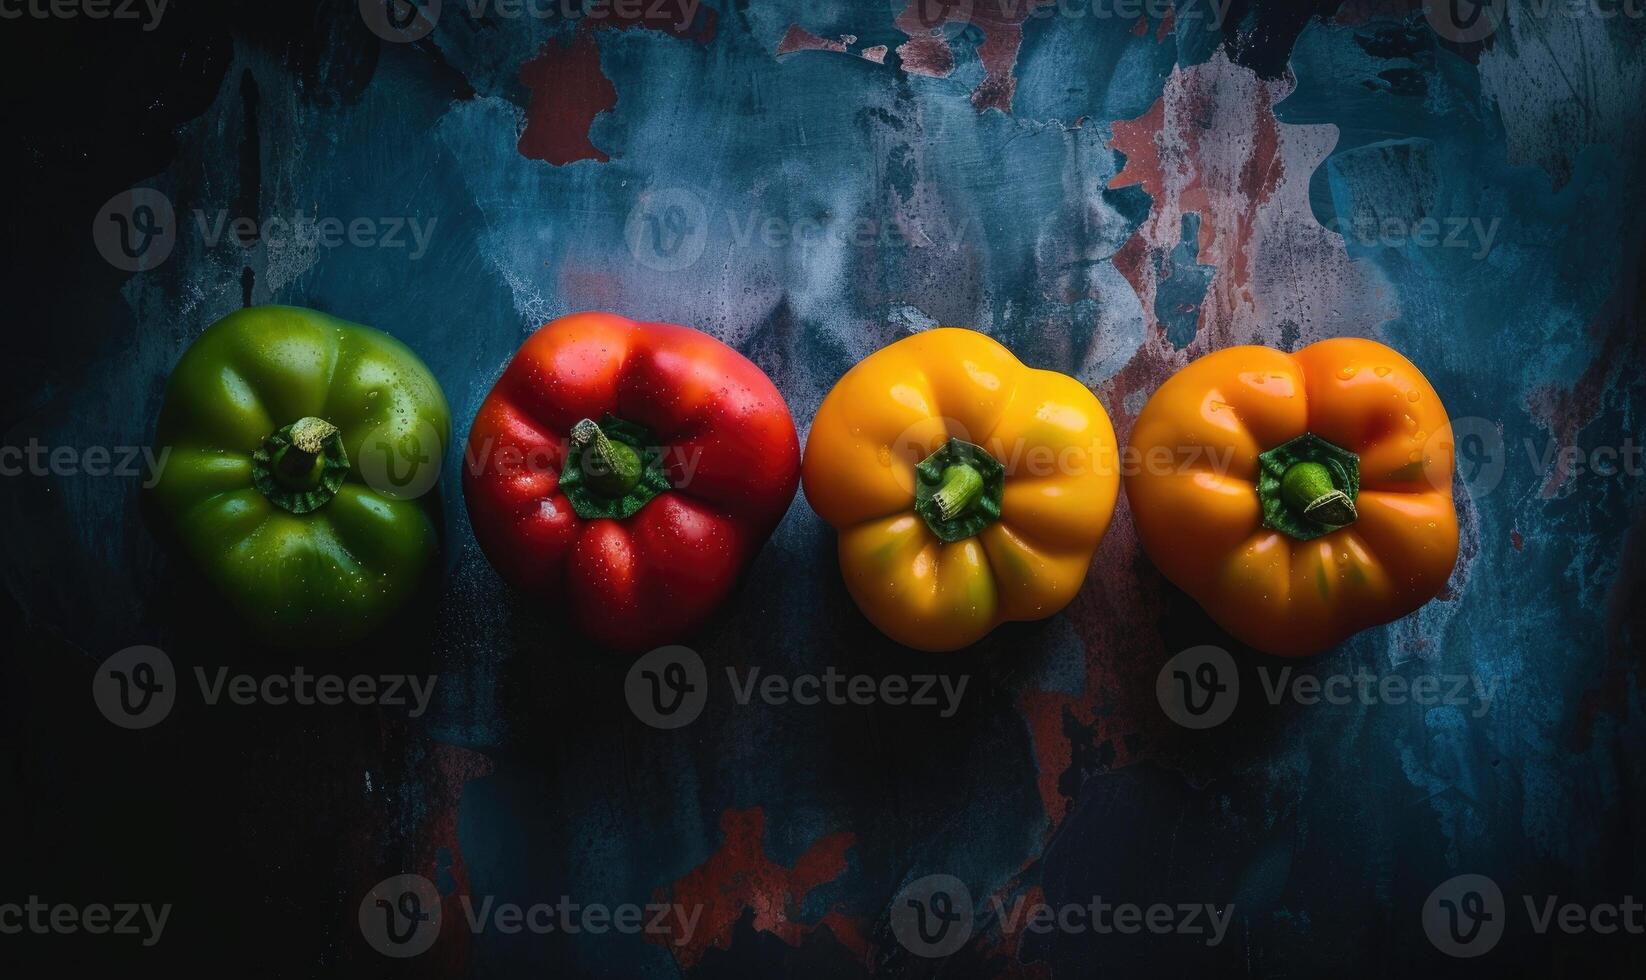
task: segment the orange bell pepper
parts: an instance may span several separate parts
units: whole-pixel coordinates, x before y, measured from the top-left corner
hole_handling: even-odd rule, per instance
[[[1230,348],[1197,359],[1169,379],[1144,406],[1132,434],[1125,485],[1142,546],[1167,579],[1198,600],[1214,620],[1243,642],[1274,655],[1299,656],[1326,650],[1359,630],[1406,616],[1443,590],[1457,558],[1458,530],[1451,489],[1454,455],[1449,419],[1439,397],[1420,371],[1396,351],[1371,340],[1344,338],[1319,342],[1291,355],[1255,345]]]

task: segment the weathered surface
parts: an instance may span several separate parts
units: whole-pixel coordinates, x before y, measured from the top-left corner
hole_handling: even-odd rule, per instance
[[[16,110],[28,179],[16,188],[21,239],[4,445],[137,446],[148,442],[168,369],[207,324],[248,301],[305,304],[391,331],[420,351],[444,386],[460,433],[522,338],[545,320],[588,307],[697,326],[738,347],[777,379],[802,431],[828,388],[857,359],[910,331],[945,323],[987,330],[1035,365],[1070,372],[1099,392],[1123,438],[1152,389],[1192,357],[1237,342],[1293,348],[1335,334],[1375,336],[1408,354],[1467,427],[1457,488],[1464,546],[1450,590],[1419,613],[1292,668],[1305,675],[1462,675],[1474,692],[1455,705],[1266,703],[1280,665],[1243,650],[1241,706],[1210,734],[1175,728],[1156,703],[1154,679],[1166,657],[1196,643],[1232,644],[1141,556],[1124,502],[1079,599],[1062,615],[935,660],[890,646],[859,617],[838,580],[831,534],[798,498],[731,608],[698,643],[714,689],[702,717],[679,732],[648,729],[625,706],[625,663],[559,641],[552,618],[506,588],[476,550],[453,477],[445,485],[449,545],[441,586],[405,630],[375,650],[301,660],[316,672],[438,672],[434,705],[422,719],[384,708],[210,707],[195,692],[155,731],[116,732],[84,695],[97,662],[137,642],[165,648],[190,686],[195,666],[267,674],[290,666],[213,619],[141,515],[134,479],[27,474],[0,479],[7,610],[16,620],[5,727],[21,868],[0,875],[0,902],[33,893],[177,903],[159,960],[221,964],[225,949],[285,966],[278,974],[368,975],[381,964],[354,924],[365,891],[392,873],[423,873],[446,895],[442,940],[410,967],[427,975],[926,975],[946,968],[909,955],[888,926],[899,889],[928,873],[960,877],[976,901],[977,925],[945,976],[1082,976],[1153,969],[1281,975],[1429,970],[1442,965],[1419,920],[1430,889],[1459,872],[1490,874],[1509,898],[1507,933],[1485,961],[1548,972],[1638,959],[1640,937],[1536,936],[1520,896],[1615,902],[1645,889],[1640,638],[1642,104],[1646,25],[1632,18],[1515,17],[1484,41],[1452,43],[1404,4],[1237,4],[1221,25],[1204,2],[1142,20],[1032,3],[673,3],[661,14],[599,21],[502,17],[450,0],[432,34],[407,45],[380,41],[347,3],[223,4],[170,12],[161,26],[8,23],[11,39],[59,52]],[[687,902],[704,909],[693,936],[469,934],[459,898],[549,902]],[[781,673],[968,674],[960,709],[737,704],[725,668]],[[1234,903],[1226,940],[1035,931],[1010,915],[1019,900],[1084,903]],[[102,262],[86,230],[105,199],[134,186],[156,187],[176,205],[177,247],[160,267],[130,275]],[[239,218],[407,218],[398,248],[213,231]]]

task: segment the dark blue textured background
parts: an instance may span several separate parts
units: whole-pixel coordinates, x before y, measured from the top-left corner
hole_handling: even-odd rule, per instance
[[[1563,976],[1640,967],[1646,936],[1536,936],[1519,909],[1523,894],[1599,902],[1644,896],[1640,474],[1542,465],[1545,452],[1641,446],[1641,163],[1646,21],[1521,10],[1484,41],[1449,41],[1412,4],[1236,3],[1215,30],[1202,3],[1170,18],[1006,14],[986,0],[916,44],[901,0],[840,4],[711,0],[685,25],[475,17],[456,0],[421,41],[382,42],[350,2],[176,3],[153,32],[126,22],[8,20],[4,97],[12,143],[4,445],[146,445],[170,366],[210,322],[248,302],[308,305],[388,330],[418,350],[446,390],[460,434],[523,337],[550,318],[589,307],[697,326],[736,346],[775,377],[803,433],[823,394],[852,363],[902,334],[941,322],[989,331],[1031,364],[1072,373],[1099,393],[1123,438],[1152,388],[1192,357],[1238,342],[1291,348],[1341,333],[1381,338],[1417,363],[1470,434],[1457,487],[1463,548],[1449,591],[1416,614],[1295,667],[1306,674],[1463,674],[1496,692],[1488,706],[1266,704],[1257,696],[1264,657],[1236,647],[1140,554],[1124,501],[1081,595],[1066,612],[942,659],[893,648],[859,617],[839,582],[830,534],[799,497],[729,610],[694,644],[711,669],[969,674],[968,695],[953,718],[910,708],[735,705],[721,686],[698,722],[674,733],[641,726],[623,702],[624,663],[583,647],[499,581],[475,547],[454,478],[446,480],[447,546],[439,589],[398,632],[369,648],[325,655],[257,650],[161,548],[139,509],[136,480],[56,476],[0,477],[7,642],[0,899],[173,901],[178,909],[151,961],[256,975],[994,976],[1383,974],[1451,965],[1425,940],[1419,911],[1431,888],[1460,872],[1488,873],[1510,899],[1504,942],[1469,968]],[[354,925],[366,888],[403,870],[428,875],[447,895],[616,903],[705,894],[724,927],[680,949],[627,936],[452,936],[406,965],[378,958]],[[439,673],[429,715],[363,708],[213,708],[187,698],[161,727],[134,735],[110,727],[85,695],[96,663],[137,642],[162,646],[180,666]],[[985,909],[987,896],[1085,902],[1233,902],[1231,936],[1215,949],[1175,938],[1012,934]],[[1168,655],[1202,642],[1236,650],[1246,693],[1233,719],[1208,734],[1176,729],[1156,704],[1153,678]],[[959,876],[984,908],[968,947],[943,963],[909,957],[886,925],[898,889],[932,872]],[[427,250],[209,238],[195,217],[415,218],[430,232]],[[104,201],[135,186],[158,189],[180,215],[175,250],[157,267],[129,275],[100,259],[89,230]],[[0,955],[124,962],[134,953],[107,939],[0,937]],[[1451,245],[1410,238],[1425,217],[1467,232]]]

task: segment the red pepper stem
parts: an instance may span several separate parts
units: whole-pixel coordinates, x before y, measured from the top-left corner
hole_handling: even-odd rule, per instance
[[[1343,526],[1355,522],[1357,512],[1353,500],[1335,486],[1328,468],[1317,462],[1299,462],[1288,468],[1282,477],[1280,490],[1282,500],[1297,513],[1315,523],[1331,527]]]
[[[311,416],[300,419],[290,427],[289,434],[292,443],[280,450],[275,461],[275,476],[281,483],[294,489],[309,490],[319,485],[321,474],[320,458],[327,440],[339,431],[337,427],[323,419]]]
[[[605,497],[622,497],[630,492],[640,480],[643,473],[642,461],[635,449],[625,443],[612,440],[593,420],[584,418],[571,428],[570,439],[581,452],[579,466],[590,487]]]
[[[968,464],[952,464],[944,469],[939,487],[932,496],[942,520],[947,521],[963,513],[980,495],[984,487],[984,479],[976,468]]]

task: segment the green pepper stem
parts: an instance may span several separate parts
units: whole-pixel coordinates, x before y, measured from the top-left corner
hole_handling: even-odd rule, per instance
[[[639,454],[630,445],[610,439],[593,420],[585,418],[576,423],[571,429],[570,438],[580,451],[580,467],[590,487],[605,497],[621,497],[629,493],[641,479],[643,467]]]
[[[984,480],[976,468],[968,464],[961,463],[948,466],[943,471],[939,488],[934,493],[932,498],[937,507],[942,520],[948,521],[963,513],[983,492]]]
[[[1357,513],[1353,500],[1334,485],[1329,469],[1320,463],[1304,461],[1290,466],[1283,475],[1280,490],[1282,500],[1297,513],[1309,520],[1324,526],[1339,527],[1355,522]]]
[[[338,427],[322,418],[305,417],[272,433],[252,455],[252,483],[271,503],[293,514],[306,514],[323,506],[336,496],[351,469]]]
[[[323,419],[311,416],[302,418],[291,425],[288,433],[292,443],[280,451],[275,461],[275,476],[283,484],[297,490],[311,490],[320,483],[321,466],[317,465],[327,440],[339,431],[336,426]]]

